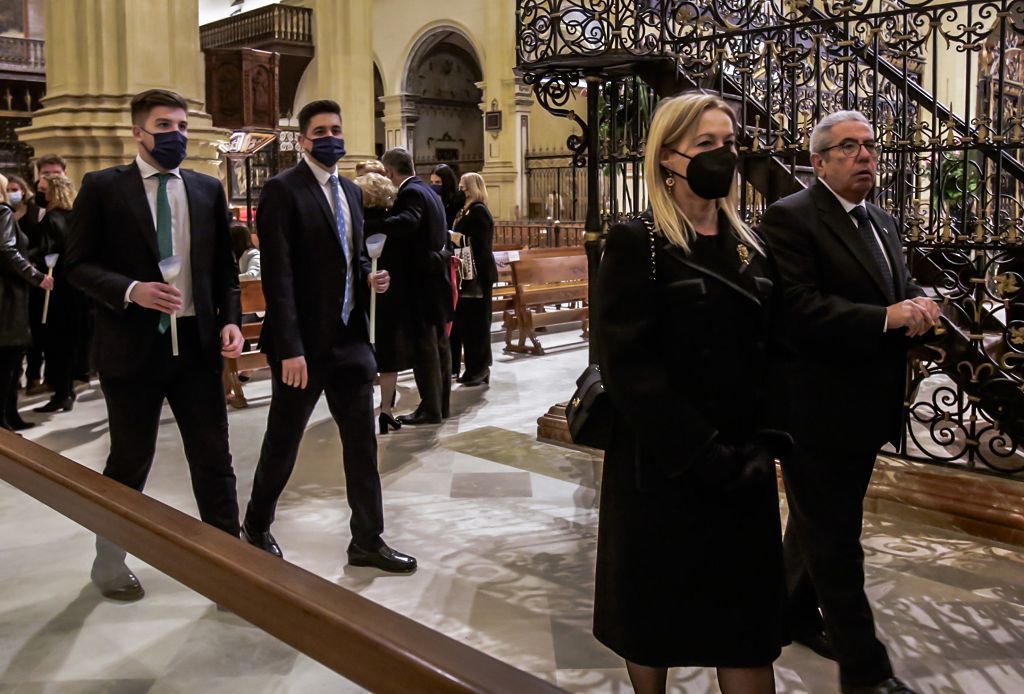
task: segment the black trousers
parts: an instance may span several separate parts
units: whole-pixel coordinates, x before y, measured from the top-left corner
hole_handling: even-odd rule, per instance
[[[0,350],[0,428],[9,428],[9,425],[20,418],[17,412],[18,383],[21,373],[21,363],[25,348],[21,346],[2,346]]]
[[[62,310],[49,314],[47,324],[42,327],[45,336],[46,364],[46,380],[54,389],[54,399],[74,398],[73,382],[79,361],[81,316],[69,310]]]
[[[465,372],[469,378],[477,378],[483,375],[492,363],[490,336],[492,321],[492,305],[491,292],[489,291],[481,298],[472,298],[460,297],[457,306],[450,339],[452,368],[452,373],[458,373],[463,351],[465,355]]]
[[[444,418],[449,416],[451,385],[451,371],[452,359],[449,339],[444,325],[427,328],[425,332],[414,339],[413,352],[413,365],[414,379],[421,398],[417,411],[431,418]]]
[[[822,622],[836,654],[842,683],[855,686],[870,686],[892,676],[892,667],[885,647],[877,637],[872,613],[864,588],[864,555],[860,540],[863,516],[863,502],[878,449],[861,446],[860,451],[852,450],[841,441],[826,450],[809,449],[800,445],[800,438],[795,449],[783,463],[783,473],[789,509],[789,517],[783,544],[790,604],[790,620],[794,630],[821,628]]]
[[[132,378],[109,378],[100,373],[100,384],[106,400],[110,438],[110,451],[103,474],[139,491],[143,491],[154,457],[162,405],[166,397],[178,425],[191,477],[193,492],[203,521],[237,537],[239,530],[236,482],[229,445],[227,414],[221,373],[212,369],[201,353],[195,318],[178,318],[179,346],[180,357],[171,356],[170,330],[155,343],[146,368]]]
[[[373,385],[363,366],[327,359],[307,362],[308,384],[304,390],[285,385],[281,379],[280,361],[272,360],[272,397],[266,431],[255,475],[251,499],[246,510],[245,525],[255,531],[265,530],[273,523],[277,504],[293,470],[306,425],[321,394],[325,394],[330,411],[337,425],[342,443],[348,502],[352,511],[350,525],[353,541],[363,549],[374,550],[382,545],[383,519],[382,494],[377,462],[377,449],[373,412]]]

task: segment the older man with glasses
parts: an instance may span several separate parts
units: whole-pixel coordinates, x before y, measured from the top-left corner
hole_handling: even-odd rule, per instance
[[[776,260],[780,274],[785,350],[780,367],[779,426],[793,434],[797,447],[782,466],[790,514],[784,541],[793,640],[837,661],[842,692],[910,692],[908,686],[895,677],[885,646],[876,635],[872,612],[864,591],[864,556],[860,541],[864,497],[879,448],[887,442],[898,445],[902,423],[907,349],[911,339],[929,331],[939,319],[939,308],[911,279],[903,258],[895,219],[866,199],[874,185],[878,166],[878,147],[871,124],[862,113],[842,110],[819,121],[811,136],[811,158],[818,180],[810,188],[780,200],[767,209],[760,228]]]

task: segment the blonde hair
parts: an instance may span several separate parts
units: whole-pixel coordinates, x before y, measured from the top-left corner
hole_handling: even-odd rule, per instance
[[[479,173],[471,172],[462,175],[459,182],[464,185],[466,194],[466,207],[475,202],[479,202],[486,205],[488,201],[488,196],[485,182],[483,178]]]
[[[371,208],[390,208],[394,203],[397,194],[397,190],[392,182],[380,173],[371,172],[358,176],[354,181],[363,191],[364,206]]]
[[[50,184],[47,191],[50,201],[47,206],[48,210],[52,209],[71,210],[77,193],[76,189],[72,182],[65,176],[57,174],[48,174],[43,177]]]
[[[666,170],[661,164],[661,149],[695,133],[701,117],[707,110],[716,109],[726,112],[736,130],[736,117],[727,103],[716,95],[689,93],[661,101],[653,117],[647,139],[645,161],[645,179],[656,228],[666,237],[667,241],[688,253],[697,232],[676,201],[666,182]],[[738,211],[738,188],[735,177],[728,193],[724,198],[716,200],[717,207],[725,215],[733,229],[744,242],[763,252],[762,245],[756,236],[740,217]]]
[[[0,203],[11,205],[10,204],[7,191],[7,187],[9,182],[8,178],[2,174],[0,174]]]
[[[385,174],[385,170],[384,166],[379,160],[366,160],[356,164],[355,171],[357,177],[369,173]]]

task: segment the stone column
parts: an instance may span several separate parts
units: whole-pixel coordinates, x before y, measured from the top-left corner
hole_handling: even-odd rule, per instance
[[[347,155],[339,164],[344,173],[353,174],[355,164],[363,160],[375,158],[375,138],[372,28],[372,0],[306,0],[305,5],[313,9],[313,29],[316,54],[306,71],[296,97],[296,115],[304,103],[317,99],[332,99],[341,104]]]
[[[506,41],[495,41],[494,45],[488,45],[483,59],[484,81],[478,85],[482,90],[481,111],[489,111],[495,106],[502,112],[502,130],[484,132],[484,166],[482,173],[487,183],[491,209],[496,219],[513,219],[517,211],[525,215],[525,175],[524,166],[526,129],[522,128],[522,118],[528,116],[532,99],[530,92],[514,75],[515,52]],[[496,37],[514,37],[516,28],[515,3],[509,0],[486,3],[486,35]]]
[[[386,149],[397,147],[403,147],[415,156],[414,147],[414,141],[415,125],[419,118],[417,106],[407,93],[398,94],[385,96],[381,98],[385,108],[384,122],[386,137],[385,143]]]
[[[46,0],[45,54],[47,75],[47,96],[42,100],[43,108],[34,113],[32,124],[18,130],[19,139],[34,147],[36,155],[58,153],[68,159],[70,177],[77,183],[86,172],[130,161],[137,154],[137,146],[131,135],[130,100],[136,93],[152,88],[168,88],[182,95],[189,104],[189,142],[187,166],[216,176],[218,167],[216,142],[227,138],[227,132],[212,127],[210,116],[204,111],[204,62],[199,43],[198,3],[175,0]]]

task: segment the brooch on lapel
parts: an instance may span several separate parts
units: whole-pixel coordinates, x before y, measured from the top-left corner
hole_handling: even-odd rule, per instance
[[[737,251],[740,261],[744,266],[749,265],[751,261],[750,256],[749,249],[743,244],[741,243],[737,245]]]

